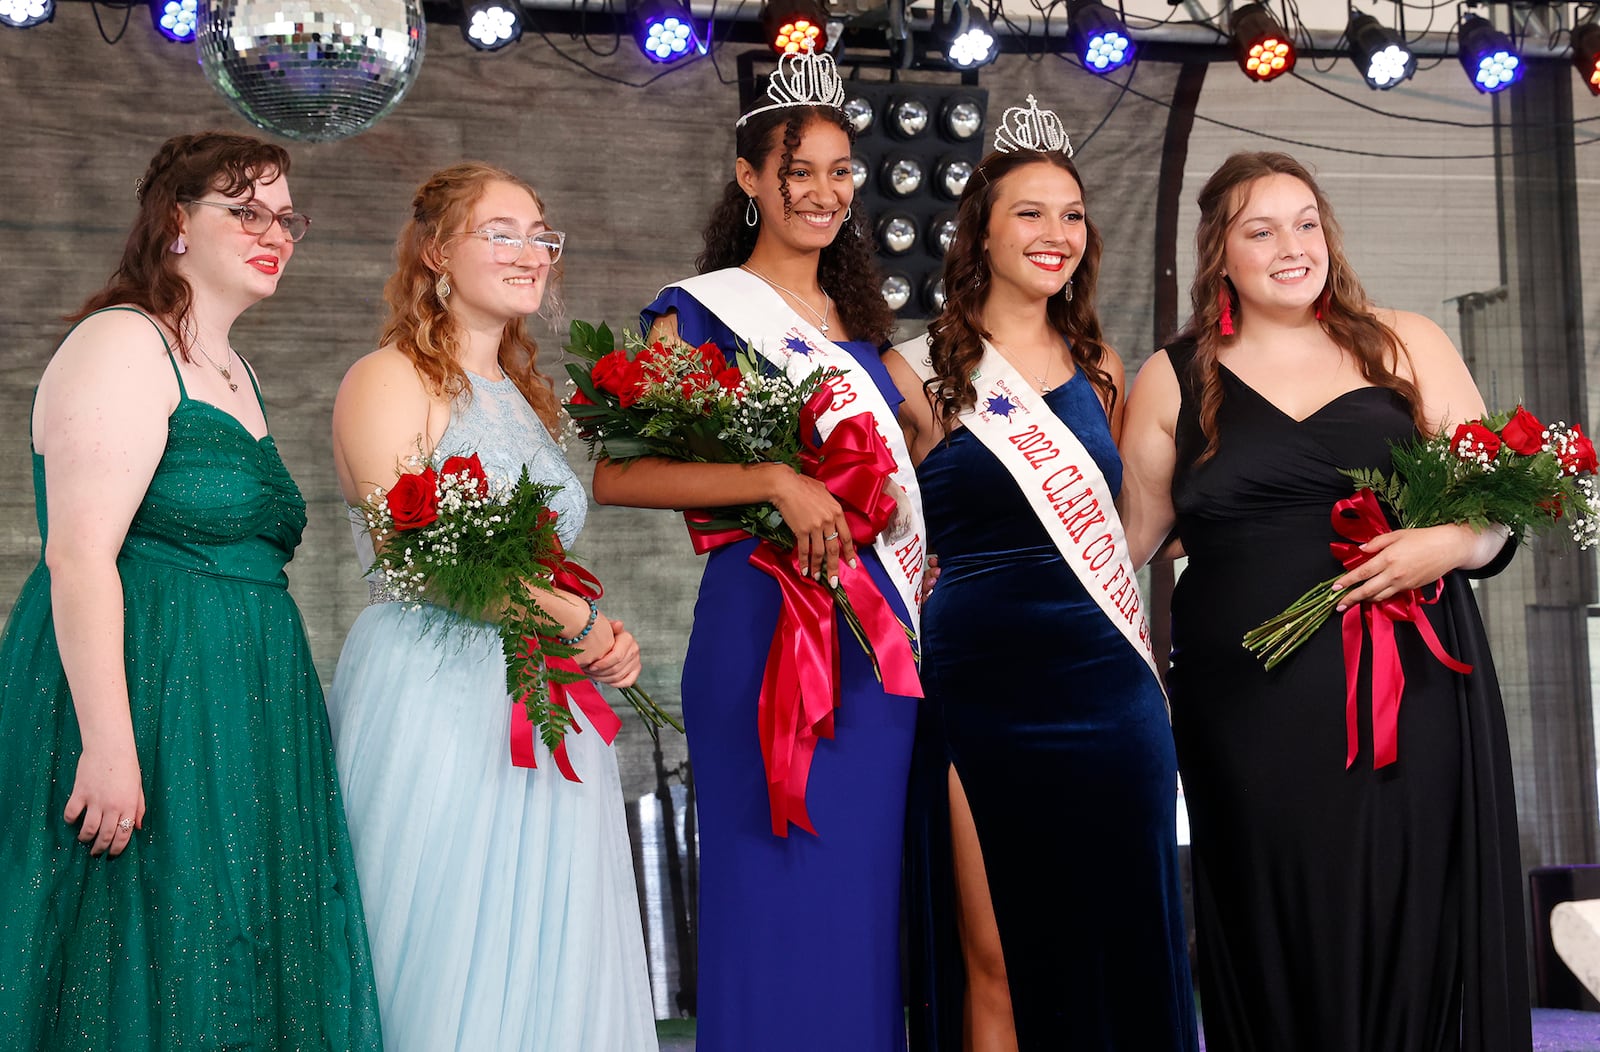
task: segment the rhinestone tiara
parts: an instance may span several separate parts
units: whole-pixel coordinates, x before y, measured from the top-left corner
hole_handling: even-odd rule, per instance
[[[1070,159],[1074,153],[1069,137],[1059,117],[1052,110],[1039,110],[1035,97],[1031,93],[1027,98],[1028,108],[1012,107],[1005,111],[1000,126],[996,129],[993,140],[993,150],[1004,153],[1025,150],[1048,152],[1064,152]]]
[[[845,100],[845,89],[832,55],[798,51],[779,57],[777,70],[770,76],[767,92],[770,103],[756,108],[742,115],[736,123],[736,128],[740,128],[754,115],[780,108],[816,105],[840,108]]]

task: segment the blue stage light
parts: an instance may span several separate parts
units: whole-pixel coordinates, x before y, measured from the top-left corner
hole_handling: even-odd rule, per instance
[[[1474,14],[1466,14],[1459,25],[1459,58],[1466,73],[1480,93],[1494,93],[1504,90],[1521,78],[1523,66],[1510,39],[1482,17]]]
[[[1069,9],[1069,36],[1075,51],[1086,68],[1099,75],[1105,75],[1129,63],[1134,57],[1134,45],[1124,24],[1108,7],[1093,0],[1082,2],[1075,1]]]
[[[655,62],[668,63],[703,51],[687,5],[679,0],[645,0],[634,8],[633,16],[637,43],[647,58]]]
[[[198,16],[198,0],[150,0],[150,8],[156,29],[167,39],[182,43],[193,42],[195,35]]]
[[[29,28],[52,20],[55,13],[55,0],[0,0],[0,24],[15,28]]]

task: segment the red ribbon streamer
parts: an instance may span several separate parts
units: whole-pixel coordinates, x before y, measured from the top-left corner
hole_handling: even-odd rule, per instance
[[[1380,602],[1363,602],[1343,612],[1342,633],[1347,689],[1346,705],[1347,769],[1353,765],[1358,751],[1357,700],[1364,629],[1372,638],[1373,651],[1371,675],[1374,769],[1397,762],[1398,716],[1405,679],[1394,637],[1395,622],[1413,622],[1433,656],[1448,668],[1465,675],[1473,668],[1446,653],[1422,607],[1437,603],[1444,583],[1440,578],[1433,599],[1424,599],[1421,589],[1409,589]],[[1352,497],[1335,503],[1331,518],[1334,530],[1347,540],[1331,542],[1332,553],[1349,571],[1372,557],[1359,546],[1391,529],[1372,490],[1364,489]]]
[[[612,744],[621,727],[621,720],[606,702],[592,682],[587,677],[571,683],[558,682],[553,678],[547,681],[553,705],[569,711],[575,703],[607,745]],[[604,586],[590,570],[566,558],[559,539],[555,539],[556,553],[545,562],[556,587],[595,602],[604,596]],[[524,695],[513,700],[510,727],[510,750],[513,766],[536,769],[535,739],[536,728],[526,712]],[[564,738],[552,754],[559,771],[568,781],[581,782],[570,761]],[[545,655],[545,666],[552,671],[583,675],[574,658]],[[541,649],[539,640],[524,638],[524,656],[536,656]],[[571,733],[581,733],[583,727],[574,721]]]
[[[815,835],[805,801],[810,766],[818,740],[834,736],[833,714],[839,700],[834,598],[829,588],[796,571],[791,554],[764,540],[748,561],[777,580],[783,605],[768,656],[758,706],[758,728],[767,780],[773,834],[786,837],[791,823]],[[897,466],[868,412],[837,423],[825,442],[816,442],[815,418],[829,405],[833,392],[823,387],[801,412],[802,473],[822,481],[842,506],[855,544],[871,544],[894,515],[896,503],[883,486]],[[867,570],[840,563],[840,585],[866,634],[885,692],[919,698],[923,695],[907,633]],[[697,554],[750,537],[741,529],[705,530],[695,524],[710,521],[707,512],[689,512],[685,515]]]

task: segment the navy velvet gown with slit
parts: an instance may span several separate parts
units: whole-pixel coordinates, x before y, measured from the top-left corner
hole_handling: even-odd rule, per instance
[[[1395,764],[1373,768],[1369,644],[1364,646],[1358,703],[1359,753],[1346,768],[1346,681],[1340,624],[1333,618],[1270,673],[1241,644],[1243,634],[1340,569],[1330,550],[1332,507],[1353,491],[1341,468],[1390,469],[1389,444],[1415,434],[1409,408],[1397,393],[1377,386],[1350,390],[1301,420],[1292,419],[1224,367],[1216,454],[1203,462],[1192,342],[1167,348],[1183,394],[1177,423],[1173,502],[1188,564],[1174,591],[1170,686],[1175,733],[1192,830],[1201,1003],[1209,1052],[1524,1052],[1531,1047],[1518,844],[1507,731],[1485,633],[1465,573],[1448,573],[1439,602],[1424,609],[1446,651],[1475,668],[1465,676],[1440,665],[1413,626],[1399,625],[1394,634],[1405,677]]]
[[[947,784],[954,763],[974,815],[1006,965],[1019,1044],[1024,1052],[1194,1052],[1197,1040],[1182,909],[1175,831],[1176,763],[1163,696],[1147,666],[1085,592],[1004,466],[970,432],[960,428],[929,452],[918,470],[931,546],[943,570],[923,609],[924,688],[908,833],[913,959],[912,1046],[927,1052],[961,1052],[963,978],[952,881]],[[1043,397],[1047,406],[1076,432],[1115,491],[1120,489],[1121,464],[1094,386],[1080,373]]]
[[[748,562],[756,542],[748,539],[710,552],[701,581],[682,680],[684,718],[696,784],[700,851],[699,966],[697,1052],[904,1052],[906,1036],[901,980],[900,881],[906,789],[918,702],[885,693],[862,649],[845,630],[838,649],[840,693],[834,738],[819,742],[809,774],[807,804],[817,835],[790,826],[787,838],[773,835],[756,718],[760,686],[781,606],[777,581]],[[694,344],[712,341],[727,354],[735,350],[735,334],[687,293],[669,288],[642,313],[643,328],[673,309],[682,338]],[[892,405],[900,400],[873,344],[852,342],[837,344],[865,368]],[[858,556],[901,621],[908,620],[874,549],[862,547]]]

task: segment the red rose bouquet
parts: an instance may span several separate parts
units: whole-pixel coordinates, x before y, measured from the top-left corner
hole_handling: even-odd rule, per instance
[[[1347,570],[1366,560],[1358,546],[1390,528],[1378,504],[1388,509],[1402,528],[1418,528],[1457,522],[1475,527],[1505,526],[1515,538],[1565,522],[1578,546],[1588,549],[1600,536],[1600,523],[1595,516],[1597,453],[1581,427],[1560,422],[1546,426],[1520,405],[1513,411],[1470,421],[1427,440],[1416,439],[1392,445],[1392,474],[1368,470],[1346,471],[1358,493],[1335,507],[1334,527],[1346,539],[1332,546]],[[1271,669],[1283,661],[1324,623],[1339,603],[1340,594],[1331,587],[1342,573],[1308,590],[1284,611],[1244,635],[1244,644]],[[1420,600],[1414,591],[1403,600],[1413,605]]]
[[[564,734],[575,725],[571,705],[578,703],[609,742],[619,724],[575,663],[576,647],[561,640],[561,627],[536,604],[536,592],[563,588],[595,601],[604,593],[597,579],[567,558],[555,529],[557,516],[548,505],[558,487],[532,482],[525,469],[516,484],[496,493],[476,454],[446,458],[437,470],[431,466],[402,474],[389,490],[378,489],[356,509],[373,535],[376,554],[369,572],[381,572],[389,591],[402,601],[444,607],[471,620],[496,624],[506,656],[508,694],[520,705],[524,719],[514,720],[512,752],[519,766],[532,766],[531,732],[539,733],[567,777],[578,780],[565,758]],[[663,725],[683,729],[642,690],[631,687],[620,690],[654,735]]]

